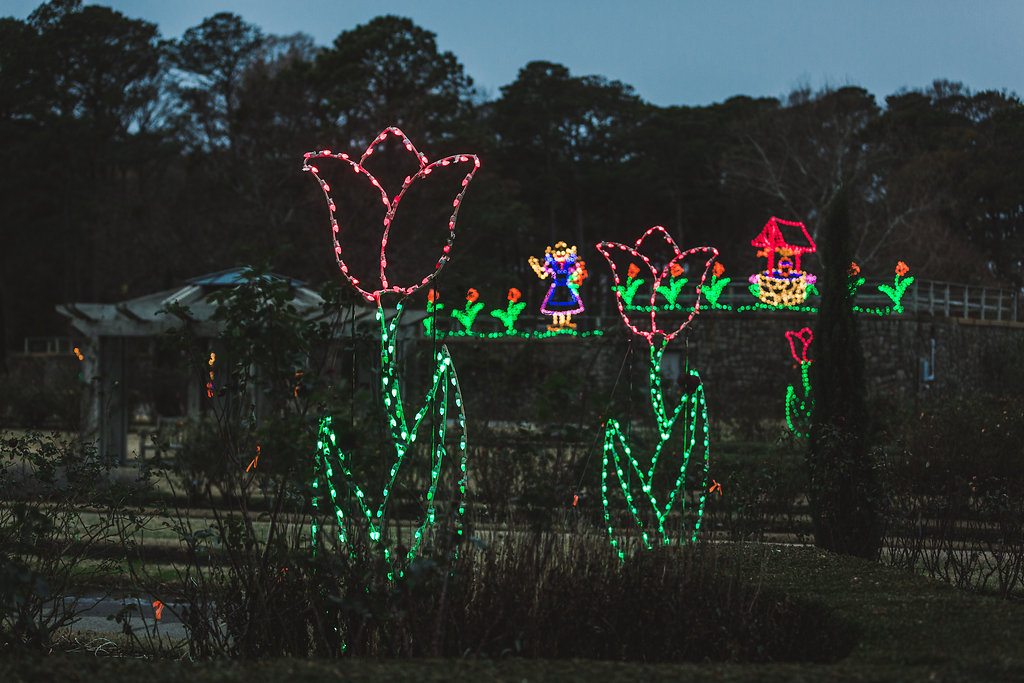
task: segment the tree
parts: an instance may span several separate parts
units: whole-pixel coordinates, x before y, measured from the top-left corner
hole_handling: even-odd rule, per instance
[[[323,105],[331,114],[340,134],[333,143],[336,148],[353,149],[364,147],[371,138],[388,125],[398,125],[422,147],[428,147],[433,140],[449,137],[456,132],[471,110],[472,82],[453,53],[438,51],[434,33],[420,27],[407,18],[386,14],[342,33],[336,38],[332,47],[319,55],[315,63],[315,76],[323,97]]]
[[[175,220],[164,236],[181,256],[178,276],[223,268],[273,259],[276,266],[294,274],[311,272],[303,257],[310,240],[299,239],[297,212],[307,180],[299,171],[302,152],[313,149],[325,139],[311,67],[319,51],[310,37],[300,34],[282,37],[267,34],[233,13],[217,13],[185,31],[181,39],[172,42],[171,60],[175,67],[178,132],[188,151],[180,182],[170,189],[178,198],[172,203]]]
[[[774,107],[762,107],[755,117],[741,123],[734,133],[740,143],[731,149],[726,167],[731,181],[741,183],[773,199],[780,209],[797,220],[815,222],[831,198],[838,183],[846,180],[851,193],[861,191],[861,184],[871,169],[869,149],[860,144],[863,131],[879,113],[874,97],[861,88],[847,87],[837,90],[824,90],[815,94],[806,88],[793,91],[785,104],[779,103]]]
[[[849,87],[812,93],[807,87],[790,93],[788,100],[775,107],[764,107],[751,119],[740,121],[734,132],[734,141],[722,159],[724,182],[748,189],[770,204],[775,215],[805,222],[816,241],[822,224],[821,217],[837,186],[843,182],[849,194],[850,209],[859,230],[850,244],[856,259],[863,266],[872,266],[882,247],[908,223],[923,207],[916,203],[898,206],[889,201],[886,188],[892,162],[871,132],[881,113],[873,95],[860,87]]]
[[[810,491],[809,498],[816,545],[832,551],[875,559],[880,549],[881,533],[877,507],[879,492],[866,441],[867,419],[864,379],[864,362],[847,270],[850,265],[850,225],[848,188],[840,188],[830,203],[822,229],[823,275],[819,281],[822,295],[814,336],[815,356],[810,371],[814,400],[808,457]]]
[[[154,25],[97,5],[83,6],[79,0],[54,0],[38,7],[24,23],[11,19],[0,20],[0,74],[4,95],[0,111],[0,143],[6,151],[0,169],[5,180],[0,189],[1,223],[4,233],[0,285],[6,292],[9,335],[52,333],[62,322],[53,310],[55,301],[102,299],[118,294],[137,277],[147,278],[153,271],[130,252],[139,241],[140,218],[153,206],[149,182],[159,170],[161,144],[153,135],[151,116],[163,76],[159,35]]]
[[[500,163],[503,174],[519,182],[524,199],[532,206],[540,233],[533,238],[538,241],[564,239],[567,232],[578,243],[595,243],[602,237],[614,239],[633,229],[625,218],[635,208],[618,172],[635,151],[630,147],[632,130],[641,117],[644,105],[630,86],[598,76],[572,76],[567,68],[559,64],[537,61],[522,67],[515,82],[502,87],[502,96],[495,104],[494,124],[500,141]]]
[[[1024,109],[1016,96],[990,91],[973,94],[961,83],[936,81],[928,88],[897,93],[886,98],[886,110],[867,133],[887,165],[884,200],[892,214],[907,217],[880,252],[890,261],[906,258],[924,277],[971,282],[994,279],[1024,283],[1024,232],[1022,188],[1024,173],[1017,162],[1024,147]]]
[[[731,182],[723,182],[721,158],[728,153],[733,130],[778,105],[777,100],[736,96],[723,103],[702,107],[658,107],[647,104],[644,118],[637,124],[631,145],[635,152],[621,169],[622,182],[633,180],[629,190],[634,199],[631,209],[636,215],[636,225],[664,224],[682,245],[712,244],[720,250],[720,261],[735,269],[748,260],[751,268],[757,267],[754,254],[749,246],[752,231],[764,223],[765,215],[771,215],[772,203],[764,201],[761,195]]]
[[[247,23],[234,13],[221,12],[205,19],[201,24],[187,29],[180,40],[170,41],[170,61],[181,75],[174,90],[181,103],[184,128],[191,146],[206,149],[232,147],[243,77],[248,67],[260,56],[265,39],[259,28]]]

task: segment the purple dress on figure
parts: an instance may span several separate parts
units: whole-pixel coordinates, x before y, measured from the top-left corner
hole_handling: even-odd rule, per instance
[[[575,254],[569,254],[566,259],[560,262],[549,253],[545,258],[544,270],[550,274],[553,281],[541,305],[541,313],[548,315],[573,314],[582,312],[584,308],[575,288],[568,283],[576,270],[576,258]]]

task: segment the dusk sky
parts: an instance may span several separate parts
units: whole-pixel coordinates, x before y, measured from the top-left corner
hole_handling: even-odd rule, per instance
[[[780,96],[805,83],[810,87],[860,85],[884,102],[884,97],[902,88],[922,88],[939,78],[962,82],[973,90],[995,89],[1024,94],[1024,0],[773,0],[615,0],[519,0],[512,2],[469,0],[115,0],[97,3],[158,24],[164,38],[176,37],[218,11],[232,11],[268,33],[284,35],[300,32],[310,34],[318,45],[329,46],[339,34],[384,13],[405,16],[437,35],[439,49],[453,52],[484,94],[494,99],[528,61],[546,60],[566,65],[574,75],[600,75],[632,85],[643,99],[658,105],[706,105],[735,95]],[[0,0],[0,15],[24,18],[39,4],[38,0]]]

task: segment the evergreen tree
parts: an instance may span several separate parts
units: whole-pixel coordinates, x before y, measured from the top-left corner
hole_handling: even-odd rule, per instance
[[[881,533],[876,507],[877,489],[874,470],[866,442],[867,418],[864,378],[864,364],[848,271],[851,267],[849,197],[846,188],[840,188],[829,205],[822,233],[823,276],[819,283],[822,296],[815,332],[815,357],[810,374],[815,400],[808,457],[810,480],[810,502],[816,545],[829,550],[874,559],[879,552]]]

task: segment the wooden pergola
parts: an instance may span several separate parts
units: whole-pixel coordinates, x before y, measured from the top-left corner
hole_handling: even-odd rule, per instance
[[[116,303],[72,303],[57,305],[57,311],[68,318],[72,326],[89,341],[79,349],[82,355],[82,377],[86,380],[85,411],[85,435],[97,439],[100,453],[127,464],[128,406],[125,399],[125,341],[130,338],[155,337],[187,325],[197,337],[213,339],[219,334],[221,323],[212,319],[216,306],[206,300],[215,291],[244,282],[247,269],[236,268],[189,279],[183,286]],[[323,299],[314,291],[293,280],[296,285],[295,305],[299,312],[311,318],[321,315]],[[196,382],[189,382],[186,397],[188,417],[199,417],[202,387]]]

